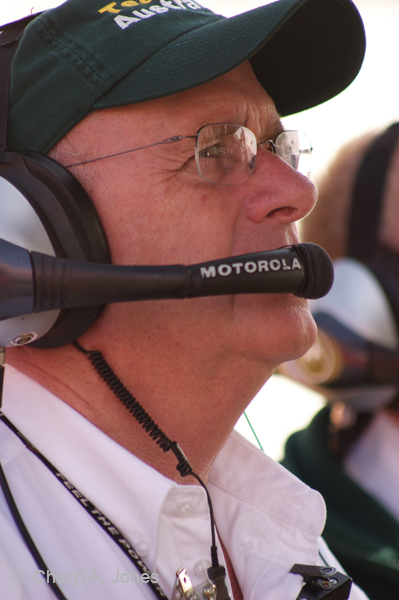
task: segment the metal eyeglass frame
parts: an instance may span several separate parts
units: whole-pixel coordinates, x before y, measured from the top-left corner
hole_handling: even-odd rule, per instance
[[[220,126],[227,125],[230,127],[236,127],[244,130],[248,132],[253,136],[256,147],[261,146],[266,150],[277,155],[288,164],[283,157],[279,155],[276,144],[279,136],[289,133],[303,133],[296,130],[283,130],[276,135],[273,140],[265,140],[260,142],[256,142],[256,136],[251,130],[244,126],[231,123],[216,123],[204,125],[200,128],[195,135],[184,136],[178,135],[167,138],[159,142],[111,154],[67,165],[66,168],[70,168],[126,154],[160,145],[176,143],[185,139],[196,139],[196,144],[195,148],[196,154],[196,164],[198,173],[204,180],[209,181],[201,172],[198,163],[198,139],[201,132],[204,129],[211,126]],[[218,185],[240,185],[238,184],[226,184],[210,181]],[[309,153],[311,154],[313,149],[311,146],[309,140]],[[248,178],[253,174],[255,167],[251,173],[249,173]],[[268,147],[263,146],[268,143]]]

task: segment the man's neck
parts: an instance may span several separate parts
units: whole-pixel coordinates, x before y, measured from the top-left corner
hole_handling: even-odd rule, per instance
[[[166,436],[179,444],[194,471],[205,481],[215,458],[226,441],[241,413],[257,390],[254,383],[259,377],[259,366],[251,370],[251,365],[247,365],[248,374],[245,387],[235,381],[234,372],[239,372],[241,382],[243,371],[237,367],[214,370],[213,377],[201,377],[205,370],[199,367],[186,377],[183,371],[178,379],[174,373],[156,373],[147,379],[141,375],[149,370],[134,359],[120,360],[116,352],[106,357],[121,382],[132,394]],[[178,460],[172,452],[164,452],[130,413],[94,369],[87,357],[70,345],[49,351],[25,348],[9,352],[8,362],[60,398],[123,447],[166,476],[179,483],[194,484],[195,480],[190,475],[183,480],[176,468]],[[133,371],[131,362],[139,370],[140,378]]]

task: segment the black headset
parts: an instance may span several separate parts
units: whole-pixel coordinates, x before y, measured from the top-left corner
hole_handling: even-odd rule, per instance
[[[47,156],[34,152],[6,152],[6,142],[8,107],[8,93],[12,61],[25,28],[37,14],[5,26],[0,37],[0,81],[7,83],[0,86],[0,113],[3,117],[0,123],[0,200],[2,229],[0,237],[31,251],[47,252],[61,258],[105,264],[111,262],[106,236],[99,218],[89,196],[78,180],[62,166]],[[7,324],[8,345],[21,345],[29,342],[33,347],[48,348],[64,345],[74,340],[90,327],[101,313],[104,306],[64,309],[50,313],[10,319]]]
[[[348,320],[342,321],[328,310],[323,310],[323,300],[318,307],[317,301],[312,312],[318,327],[318,338],[314,347],[302,358],[287,364],[281,372],[322,393],[332,402],[341,400],[356,410],[372,411],[396,400],[399,383],[399,349],[371,342],[350,327]],[[347,257],[336,262],[336,277],[338,281],[338,268],[350,264],[364,272],[381,287],[392,319],[392,327],[396,328],[394,336],[399,337],[399,255],[381,244],[378,239],[385,188],[393,153],[399,142],[399,123],[394,123],[369,146],[358,170],[352,198],[348,240]],[[363,407],[359,401],[361,394],[365,397],[368,391],[368,395]],[[367,302],[369,298],[358,298],[358,302]],[[373,387],[376,391],[373,396]]]

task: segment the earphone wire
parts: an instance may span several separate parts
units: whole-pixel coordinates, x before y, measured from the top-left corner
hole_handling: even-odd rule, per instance
[[[258,437],[250,421],[246,411],[244,411],[244,415],[249,426],[258,444],[260,449],[264,452],[264,450]]]

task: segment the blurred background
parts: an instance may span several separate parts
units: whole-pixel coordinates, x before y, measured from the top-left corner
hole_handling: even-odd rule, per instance
[[[366,130],[382,128],[399,119],[399,82],[397,61],[399,61],[398,37],[399,33],[399,0],[353,0],[364,20],[367,40],[366,58],[359,75],[349,88],[333,99],[315,108],[284,119],[285,128],[303,130],[310,136],[314,150],[314,160],[313,179],[317,178],[342,144],[361,134]],[[292,382],[280,375],[274,375],[253,400],[246,413],[265,452],[278,461],[282,456],[284,441],[290,433],[307,425],[312,416],[324,403],[319,395]],[[0,25],[10,22],[31,14],[59,5],[63,1],[49,0],[0,0]],[[271,2],[264,0],[199,0],[199,3],[226,17]],[[236,428],[253,443],[258,444],[244,415],[238,422]],[[104,0],[104,6],[109,2]]]

